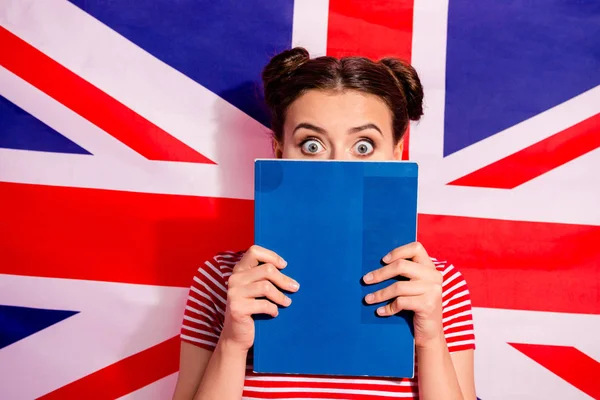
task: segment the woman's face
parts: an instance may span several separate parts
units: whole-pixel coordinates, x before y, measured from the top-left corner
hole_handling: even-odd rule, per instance
[[[283,143],[275,143],[275,149],[277,157],[296,159],[367,160],[401,160],[403,141],[394,144],[392,125],[392,113],[384,102],[376,96],[350,90],[342,92],[329,92],[312,90],[307,92],[292,103],[288,109],[284,126]]]

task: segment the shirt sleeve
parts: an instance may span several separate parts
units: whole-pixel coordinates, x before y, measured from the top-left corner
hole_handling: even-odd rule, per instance
[[[223,264],[222,261],[229,259],[222,254],[206,262],[198,268],[190,288],[184,314],[180,335],[181,340],[212,351],[216,347],[223,325],[227,294],[227,283],[225,277],[224,265],[227,269],[230,264]]]
[[[467,283],[463,276],[458,269],[451,264],[444,262],[435,264],[443,276],[443,292],[442,297],[443,313],[442,320],[444,333],[449,351],[452,352],[471,349],[475,349],[475,339],[472,312],[471,298]]]

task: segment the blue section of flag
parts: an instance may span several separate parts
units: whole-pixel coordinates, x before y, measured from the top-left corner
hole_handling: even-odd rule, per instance
[[[148,0],[110,2],[85,0],[70,0],[76,5],[150,53],[201,84],[261,122],[267,124],[267,114],[262,104],[259,84],[261,70],[272,55],[291,46],[293,7],[293,0],[263,1],[222,1],[206,0],[196,1]]]
[[[5,98],[0,95],[0,148],[67,153],[78,154],[90,154],[89,152],[57,132],[20,108]]]
[[[0,349],[10,345],[22,339],[47,328],[70,317],[79,311],[75,311],[40,309],[23,307],[0,305]]]
[[[567,2],[559,0],[507,1],[483,0],[479,1],[463,0],[449,0],[444,154],[448,155],[555,106],[600,84],[600,1]]]

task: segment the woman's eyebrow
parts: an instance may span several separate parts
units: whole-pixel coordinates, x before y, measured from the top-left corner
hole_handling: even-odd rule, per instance
[[[306,129],[314,131],[321,134],[325,134],[326,132],[326,130],[322,128],[316,126],[309,123],[299,123],[295,128],[293,132],[294,134],[297,130],[302,129]]]
[[[368,129],[372,129],[377,130],[382,136],[383,134],[379,127],[376,125],[372,123],[369,123],[367,124],[352,128],[349,131],[349,133],[357,133]]]

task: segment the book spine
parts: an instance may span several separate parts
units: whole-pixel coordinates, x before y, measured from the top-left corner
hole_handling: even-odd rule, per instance
[[[261,161],[255,161],[255,177],[254,200],[254,244],[260,243],[262,240],[260,232],[261,225],[260,216],[258,212],[260,209],[261,194],[262,190],[261,183]],[[254,348],[260,347],[260,338],[261,320],[253,318],[255,327]],[[256,367],[260,367],[260,353],[255,350],[253,356],[253,371],[256,372],[261,369]]]

